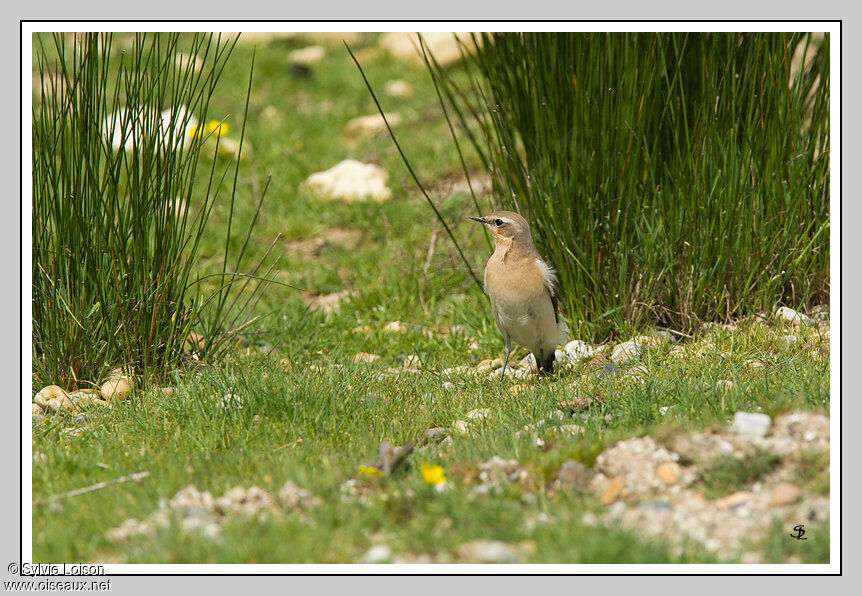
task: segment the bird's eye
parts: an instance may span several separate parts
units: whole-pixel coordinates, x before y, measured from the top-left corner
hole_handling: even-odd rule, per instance
[[[501,226],[504,224],[503,220],[499,219],[496,219],[494,222],[497,227]]]

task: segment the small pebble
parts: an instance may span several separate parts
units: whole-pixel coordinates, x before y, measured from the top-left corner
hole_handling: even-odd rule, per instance
[[[51,385],[45,387],[36,394],[33,401],[46,412],[51,412],[55,413],[67,405],[67,403],[71,404],[69,396],[63,389],[56,385]]]
[[[597,373],[597,377],[602,378],[607,378],[613,376],[619,372],[618,366],[614,362],[609,362]]]
[[[655,501],[649,501],[640,503],[636,506],[638,510],[648,510],[659,511],[666,510],[668,511],[673,509],[672,505],[668,502],[663,500],[657,500]]]
[[[596,354],[597,350],[584,342],[580,340],[573,340],[566,344],[564,349],[570,361],[578,362],[585,359],[593,356]]]
[[[425,429],[424,436],[425,440],[429,443],[435,443],[443,441],[447,437],[450,432],[446,429],[441,427],[437,427],[433,428]]]
[[[557,483],[562,487],[570,488],[583,492],[588,488],[590,480],[592,479],[594,474],[593,470],[584,464],[574,459],[569,459],[561,466],[557,476]]]
[[[491,410],[488,408],[483,408],[479,409],[474,409],[467,413],[466,417],[471,420],[478,420],[486,418],[491,415]]]
[[[716,384],[716,390],[720,392],[725,392],[733,389],[734,385],[733,381],[725,380],[719,380]]]
[[[767,434],[771,425],[771,419],[768,415],[760,413],[736,412],[734,416],[733,424],[731,430],[736,433],[744,436],[754,438],[754,437],[761,438]]]
[[[714,505],[721,510],[726,510],[735,509],[748,503],[753,496],[751,492],[745,491],[740,491],[718,499],[714,501]]]
[[[317,64],[322,61],[326,54],[325,48],[321,46],[310,46],[292,51],[288,56],[288,61],[292,66],[307,69]]]
[[[624,479],[621,477],[615,477],[608,485],[603,492],[601,498],[602,505],[610,505],[617,501],[621,496],[624,490]]]
[[[419,357],[415,355],[408,355],[403,362],[403,368],[408,369],[418,369],[422,367],[422,363]]]
[[[562,425],[558,427],[559,432],[570,435],[579,435],[585,433],[585,429],[578,425],[572,424],[567,425]]]
[[[641,356],[645,347],[655,342],[655,339],[643,336],[640,336],[628,341],[621,343],[614,347],[611,357],[611,359],[615,364],[620,365],[637,358]]]
[[[395,333],[401,333],[406,332],[407,328],[402,322],[398,321],[393,321],[386,324],[383,328],[384,332]]]
[[[385,118],[379,114],[376,114],[354,118],[347,123],[344,130],[344,135],[350,139],[357,139],[363,136],[370,137],[387,131],[387,121],[390,127],[394,127],[401,123],[402,119],[400,113],[387,113]],[[403,326],[399,321],[394,322],[402,328],[391,330],[397,332],[401,332],[405,330]]]
[[[536,372],[538,369],[535,356],[531,352],[521,360],[518,364],[516,368],[532,372]]]
[[[277,494],[280,502],[285,508],[290,509],[299,508],[307,504],[315,504],[308,490],[301,488],[291,481],[286,481]]]
[[[353,362],[360,363],[370,363],[380,359],[380,356],[372,353],[358,352],[353,358]]]
[[[384,563],[390,560],[392,555],[391,549],[386,545],[382,544],[378,544],[373,546],[359,559],[358,563],[369,564],[379,564]]]
[[[789,505],[800,499],[803,493],[801,489],[794,485],[783,483],[775,487],[772,491],[770,497],[770,504],[777,506]]]
[[[384,92],[387,96],[395,98],[404,98],[412,96],[414,92],[412,86],[406,81],[399,79],[388,81],[384,87]]]
[[[809,317],[788,307],[782,306],[776,310],[775,316],[781,320],[797,325],[801,324],[808,321]]]
[[[127,376],[121,376],[116,378],[107,380],[100,388],[101,393],[104,399],[108,401],[116,400],[121,401],[126,399],[131,393],[134,387],[134,383],[131,377]]]
[[[515,548],[510,545],[500,541],[475,540],[456,546],[454,550],[457,556],[465,561],[475,563],[515,563],[519,562],[519,557]]]
[[[619,501],[612,504],[608,509],[608,516],[612,519],[616,519],[622,516],[626,512],[628,508],[625,503]]]
[[[681,467],[675,462],[662,462],[656,469],[656,474],[663,483],[667,484],[675,484],[680,479]]]
[[[798,343],[799,339],[796,335],[789,334],[785,334],[779,338],[782,344],[786,348],[790,348]]]
[[[734,453],[734,448],[732,444],[725,440],[722,439],[718,441],[717,445],[722,454],[727,455]]]
[[[480,362],[476,367],[477,371],[484,373],[490,372],[495,369],[491,367],[493,360],[487,359]]]

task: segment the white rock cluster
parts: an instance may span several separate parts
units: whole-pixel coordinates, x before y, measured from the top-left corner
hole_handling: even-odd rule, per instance
[[[351,159],[347,159],[327,170],[315,173],[308,177],[303,185],[306,190],[325,199],[351,202],[371,200],[381,202],[386,201],[392,198],[392,191],[387,187],[388,173],[378,165],[364,163]]]

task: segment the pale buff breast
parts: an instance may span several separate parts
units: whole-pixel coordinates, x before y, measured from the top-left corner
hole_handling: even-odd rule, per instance
[[[485,273],[485,283],[490,299],[496,325],[503,335],[510,338],[514,342],[536,353],[555,349],[559,332],[549,292],[548,267],[535,258],[528,258],[505,262],[496,253],[488,262]]]

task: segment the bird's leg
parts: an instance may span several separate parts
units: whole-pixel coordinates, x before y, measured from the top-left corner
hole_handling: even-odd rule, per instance
[[[511,346],[511,342],[507,337],[506,342],[506,354],[503,367],[502,367],[500,376],[501,382],[503,382],[506,369],[508,360],[512,349]]]

